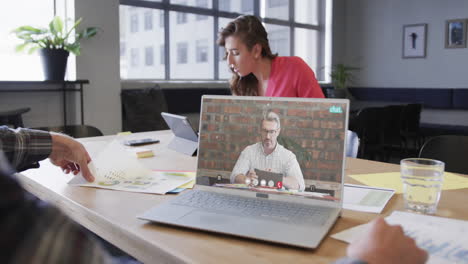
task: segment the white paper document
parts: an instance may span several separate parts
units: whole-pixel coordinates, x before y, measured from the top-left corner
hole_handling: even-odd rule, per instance
[[[80,171],[69,183],[73,185],[102,188],[125,191],[163,194],[191,181],[193,177],[186,177],[180,173],[160,171],[152,171],[145,167],[138,161],[136,157],[127,151],[125,149],[117,139],[104,146],[97,156],[94,152],[92,156],[93,161],[88,165],[95,178],[95,182],[89,183],[83,178]],[[97,144],[93,143],[89,146],[92,148]],[[86,142],[84,145],[88,148]]]
[[[343,208],[351,210],[367,212],[376,213],[381,213],[385,206],[391,198],[395,192],[394,190],[390,189],[372,187],[368,186],[348,184],[344,184],[344,193]]]
[[[428,251],[429,257],[428,264],[463,263],[468,263],[468,221],[458,220],[440,217],[424,215],[399,211],[395,211],[390,216],[386,217],[386,221],[392,225],[401,225],[407,235],[415,239],[418,246]],[[367,225],[360,225],[335,234],[330,237],[344,241],[349,243],[358,238],[365,232]]]

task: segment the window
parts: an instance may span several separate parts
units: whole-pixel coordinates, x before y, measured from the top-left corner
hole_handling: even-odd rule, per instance
[[[279,56],[289,56],[290,54],[290,43],[289,39],[290,35],[289,27],[267,24],[265,24],[268,35],[270,46],[271,49],[273,53],[278,53]]]
[[[159,25],[160,27],[164,27],[164,10],[160,10],[159,15]]]
[[[120,44],[120,56],[122,57],[126,55],[126,49],[125,42],[121,41]]]
[[[177,43],[177,63],[180,64],[186,64],[187,62],[188,45],[185,41],[184,43]]]
[[[187,13],[181,12],[177,12],[177,24],[183,24],[187,23]],[[177,1],[173,0],[174,3],[182,5],[187,5],[187,2],[185,1]]]
[[[145,31],[149,31],[153,29],[153,15],[152,11],[146,11],[144,15],[144,27]]]
[[[120,27],[120,40],[125,43],[126,53],[121,55],[121,78],[126,79],[160,78],[166,80],[192,80],[196,79],[207,80],[227,80],[233,75],[224,59],[224,49],[217,46],[215,42],[220,28],[224,27],[240,14],[251,14],[260,17],[267,30],[270,44],[273,51],[281,56],[300,56],[315,72],[319,81],[328,81],[331,62],[331,10],[333,1],[327,0],[294,0],[294,10],[290,10],[291,0],[169,0],[165,1],[157,0],[120,0],[120,25],[134,25],[134,31],[145,30],[136,37],[132,36],[132,27]],[[145,68],[149,51],[145,51],[149,44],[153,46],[153,65]],[[136,49],[141,52],[142,60],[138,63],[134,63],[138,54],[131,55],[131,49]],[[153,25],[150,29],[149,14],[151,10],[153,24],[158,22],[159,26]],[[143,18],[143,29],[138,29],[138,18]],[[138,17],[132,18],[133,14]]]
[[[241,3],[241,12],[245,13],[249,13],[253,11],[253,6],[254,2],[250,0],[242,0]]]
[[[219,4],[219,10],[224,11],[230,11],[231,2],[230,0],[219,0],[218,6]]]
[[[264,11],[264,14],[262,14],[262,17],[273,18],[277,19],[288,20],[289,18],[289,0],[266,0],[266,8],[262,11]],[[309,11],[311,10],[307,10],[307,12]]]
[[[208,6],[208,0],[196,0],[196,6],[198,7],[207,8]],[[208,17],[204,15],[196,15],[196,20],[204,20],[208,19]]]
[[[139,33],[131,33],[131,27],[120,26],[120,41],[125,43],[126,52],[120,54],[120,74],[122,79],[164,79],[166,76],[164,61],[162,67],[158,64],[159,57],[159,47],[165,44],[164,34],[166,28],[157,26],[153,23],[158,23],[158,15],[164,14],[164,10],[159,10],[150,8],[133,7],[122,5],[120,7],[120,25],[128,25],[131,20],[132,15],[136,14],[138,18],[142,18],[142,27]],[[146,30],[149,23],[150,17],[152,27],[150,30]],[[154,67],[157,63],[158,67]]]
[[[177,24],[183,24],[187,23],[187,14],[182,12],[177,12]]]
[[[270,8],[283,6],[287,6],[289,1],[290,0],[267,0],[268,6]]]
[[[197,40],[196,43],[196,62],[198,63],[207,62],[208,60],[208,41],[204,39],[205,40]]]
[[[0,80],[42,80],[44,76],[41,70],[42,68],[39,52],[29,54],[26,52],[19,53],[15,51],[15,46],[22,43],[14,34],[11,34],[11,30],[23,25],[34,25],[43,27],[47,27],[53,15],[54,9],[53,1],[36,1],[17,0],[13,1],[2,1],[0,20]],[[69,62],[67,69],[67,75],[71,74],[75,74]],[[58,12],[63,10],[57,8]]]
[[[134,48],[132,48],[131,51],[131,66],[133,67],[137,67],[139,63],[138,53],[138,49]]]
[[[149,47],[145,47],[145,65],[148,66],[152,66],[154,64],[154,60],[153,47],[151,46],[147,46]]]
[[[164,45],[160,45],[160,64],[163,65],[165,64],[165,45],[163,44]]]
[[[138,16],[137,14],[133,14],[131,15],[130,24],[130,31],[131,33],[135,33],[138,32]]]

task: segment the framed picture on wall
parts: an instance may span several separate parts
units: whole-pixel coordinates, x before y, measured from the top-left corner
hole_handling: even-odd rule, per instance
[[[427,24],[413,24],[409,25],[403,25],[403,51],[402,58],[426,58],[426,40]]]
[[[467,20],[465,19],[455,19],[453,20],[448,20],[446,21],[445,32],[445,48],[466,48],[466,42]]]

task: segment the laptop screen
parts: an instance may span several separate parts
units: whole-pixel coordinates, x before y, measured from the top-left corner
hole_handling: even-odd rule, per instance
[[[204,96],[202,102],[197,177],[197,184],[225,188],[230,188],[249,191],[298,196],[309,198],[325,199],[339,202],[342,197],[343,186],[345,135],[347,130],[348,100],[296,98],[246,97],[226,96]]]

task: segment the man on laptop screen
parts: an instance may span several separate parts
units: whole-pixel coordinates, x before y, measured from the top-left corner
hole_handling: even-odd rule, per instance
[[[297,195],[312,198],[325,198],[340,202],[342,191],[341,186],[342,180],[345,130],[346,124],[346,104],[333,102],[327,103],[322,102],[315,104],[297,100],[285,102],[281,100],[244,100],[240,99],[229,102],[212,100],[204,100],[202,107],[202,129],[206,128],[200,142],[200,156],[198,160],[198,166],[197,177],[216,177],[225,179],[230,184],[223,184],[215,183],[214,186],[291,195]],[[273,187],[266,181],[262,183],[255,170],[284,174],[282,184],[275,183]],[[320,195],[317,190],[330,195]],[[216,127],[216,131],[209,130]]]
[[[247,146],[241,153],[234,167],[230,177],[231,183],[236,183],[245,184],[250,186],[275,187],[280,189],[284,186],[286,189],[303,191],[305,187],[304,180],[300,167],[295,154],[278,143],[277,139],[280,134],[281,128],[280,116],[271,110],[267,110],[262,119],[260,129],[261,141],[252,145]],[[283,176],[282,180],[276,182],[272,179],[266,179],[269,172],[281,173]],[[258,178],[257,171],[265,176]]]

